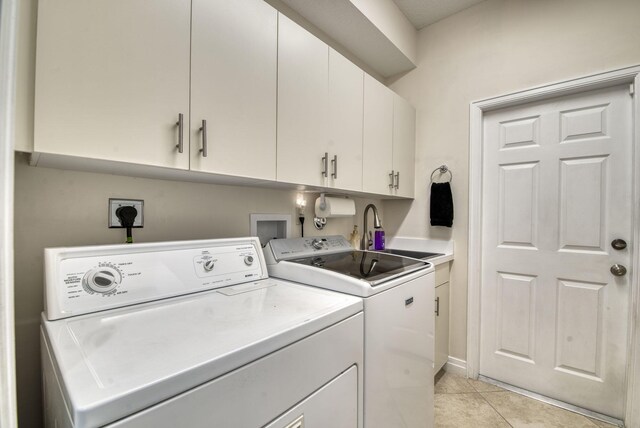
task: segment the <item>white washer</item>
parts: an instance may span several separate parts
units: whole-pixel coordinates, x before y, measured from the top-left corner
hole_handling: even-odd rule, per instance
[[[363,297],[365,322],[364,357],[364,428],[429,428],[434,426],[434,387],[433,383],[435,274],[432,264],[421,260],[370,251],[354,251],[347,240],[341,236],[271,240],[264,249],[270,276]]]
[[[362,426],[363,305],[362,299],[269,278],[258,238],[233,239],[49,249],[45,249],[46,306],[42,319],[41,336],[46,427],[231,427],[235,428],[330,427],[352,428]]]

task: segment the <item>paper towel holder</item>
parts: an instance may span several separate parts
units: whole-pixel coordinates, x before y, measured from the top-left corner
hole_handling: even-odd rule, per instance
[[[317,230],[321,230],[325,227],[327,220],[327,218],[321,217],[314,217],[314,225]]]
[[[314,225],[317,230],[321,230],[325,227],[327,220],[325,217],[322,217],[314,216]],[[321,199],[320,206],[322,209],[326,209],[325,193],[321,193],[320,198]]]

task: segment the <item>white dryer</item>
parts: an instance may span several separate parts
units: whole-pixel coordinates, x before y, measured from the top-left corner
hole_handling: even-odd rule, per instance
[[[359,296],[364,298],[365,335],[364,346],[364,428],[431,428],[434,424],[434,387],[433,382],[435,273],[431,264],[422,260],[376,252],[354,250],[343,236],[271,240],[264,249],[270,276]]]
[[[42,317],[41,336],[46,427],[215,427],[233,428],[334,427],[349,428],[362,427],[363,299],[269,278],[258,238],[45,249],[46,307]]]

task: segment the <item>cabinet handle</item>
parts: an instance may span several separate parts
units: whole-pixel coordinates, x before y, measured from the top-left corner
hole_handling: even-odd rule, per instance
[[[178,143],[175,148],[177,148],[179,153],[183,153],[183,114],[179,112],[178,121],[177,120],[176,125],[178,128]]]
[[[389,175],[390,179],[390,181],[389,188],[392,189],[394,188],[394,171],[393,169]]]
[[[207,157],[208,153],[207,132],[207,122],[206,120],[202,120],[202,126],[198,129],[201,131],[202,135],[202,147],[199,151],[201,152],[203,157]]]
[[[396,177],[395,189],[398,189],[399,187],[399,173],[400,175],[399,171],[397,172],[395,177]]]
[[[439,316],[439,298],[438,296],[435,300],[436,305],[436,309],[435,312],[436,316]]]
[[[337,159],[337,155],[334,155],[334,157],[332,161],[333,171],[333,173],[331,174],[334,179],[337,179],[337,163],[338,165]]]
[[[325,152],[325,154],[322,158],[323,166],[322,174],[324,177],[328,177],[328,152]]]

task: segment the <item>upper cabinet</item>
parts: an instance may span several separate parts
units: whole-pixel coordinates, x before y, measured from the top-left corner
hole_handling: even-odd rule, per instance
[[[63,0],[39,2],[34,130],[34,151],[39,152],[144,164],[182,169],[189,169],[188,144],[186,130],[189,108],[190,25],[190,0],[158,0],[151,3],[145,0],[136,0],[114,3],[110,1]],[[180,154],[177,146],[181,140],[184,151]],[[177,125],[181,114],[183,127]]]
[[[278,12],[262,0],[247,0],[230,2],[223,0],[193,0],[191,56],[191,115],[190,119],[191,165],[192,170],[272,180],[276,179],[276,112]]]
[[[131,0],[115,5],[109,0],[58,0],[39,2],[34,131],[34,163],[47,165],[46,159],[63,160],[68,167],[113,169],[136,175],[157,172],[157,176],[208,179],[246,184],[262,180],[322,189],[412,198],[414,189],[415,112],[409,104],[316,37],[262,0],[155,0]],[[178,173],[173,170],[188,170],[206,174]]]
[[[394,93],[393,110],[393,169],[394,173],[393,194],[397,196],[414,198],[415,176],[415,143],[416,113],[414,108],[404,99],[398,95]]]
[[[278,181],[356,191],[362,191],[362,145],[363,89],[364,72],[337,52],[285,16],[280,15],[278,46],[278,98],[277,177]]]
[[[367,192],[410,198],[414,198],[415,160],[415,109],[405,100],[371,77],[366,74],[364,89],[364,121],[363,126],[364,132],[363,155],[363,190]]]
[[[393,187],[392,160],[393,150],[392,146],[393,134],[393,109],[394,95],[392,91],[370,76],[365,74],[364,87],[364,117],[363,130],[364,134],[363,151],[363,191],[380,194],[391,194]]]
[[[326,44],[283,15],[279,14],[278,61],[277,175],[278,181],[320,186],[325,186],[328,175],[329,161],[326,154],[328,138],[328,113],[329,49]]]
[[[328,186],[341,189],[362,191],[363,177],[363,90],[364,72],[336,51],[329,49],[329,135],[327,152],[329,157],[329,181]]]

